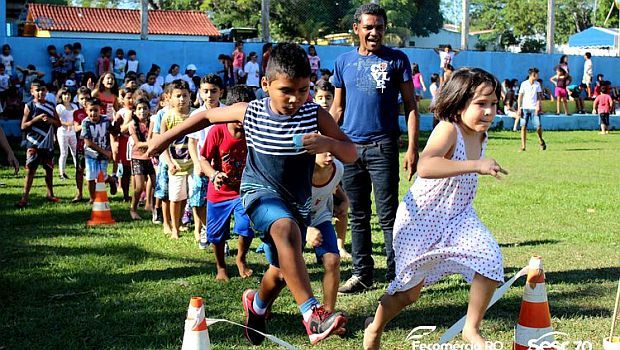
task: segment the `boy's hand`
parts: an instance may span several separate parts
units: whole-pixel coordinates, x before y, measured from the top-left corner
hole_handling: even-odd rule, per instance
[[[507,175],[509,173],[501,167],[494,159],[483,159],[478,161],[479,163],[477,172],[482,175],[492,175],[498,179],[502,179],[501,174]]]
[[[170,166],[169,171],[171,175],[175,175],[179,170],[180,172],[180,168],[176,165],[172,164],[172,166]]]
[[[162,137],[162,135],[158,134],[153,134],[152,138],[147,142],[148,146],[146,154],[150,157],[156,157],[160,155],[164,150],[165,148],[162,143],[161,141]]]
[[[212,181],[216,190],[219,190],[223,185],[228,178],[225,172],[218,171],[213,178],[213,180]]]
[[[111,160],[113,156],[112,155],[112,151],[104,151],[103,154],[107,159]]]
[[[331,151],[331,138],[326,137],[321,135],[317,133],[307,134],[303,135],[302,140],[303,148],[307,150],[311,154],[318,154]]]
[[[317,247],[321,245],[323,241],[321,231],[314,227],[308,227],[307,230],[306,237],[306,241],[313,247]]]

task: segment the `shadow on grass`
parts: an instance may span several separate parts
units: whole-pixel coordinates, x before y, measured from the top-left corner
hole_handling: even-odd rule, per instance
[[[533,240],[517,242],[508,242],[500,243],[499,246],[503,248],[510,247],[521,247],[534,246],[550,244],[556,244],[561,242],[560,240],[550,239],[544,239],[542,240]]]

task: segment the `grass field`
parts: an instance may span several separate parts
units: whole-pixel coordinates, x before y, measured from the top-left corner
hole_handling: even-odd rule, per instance
[[[169,240],[151,221],[130,222],[128,206],[118,196],[111,198],[112,214],[119,224],[108,227],[86,228],[85,223],[91,214],[88,204],[69,204],[74,193],[72,181],[59,182],[55,177],[57,193],[63,200],[59,205],[44,203],[43,176],[36,177],[29,208],[22,210],[12,208],[20,196],[23,179],[4,168],[0,172],[0,182],[6,183],[0,192],[0,349],[180,349],[183,332],[183,322],[190,296],[204,296],[208,316],[242,322],[241,295],[244,289],[257,287],[258,277],[246,280],[235,277],[228,283],[216,283],[213,254],[197,250],[191,234],[186,234],[178,241]],[[602,338],[608,334],[620,267],[620,134],[601,136],[594,132],[545,132],[548,150],[543,152],[536,150],[533,134],[528,152],[518,153],[518,133],[492,132],[487,153],[511,172],[502,182],[486,176],[481,179],[475,206],[482,220],[494,234],[501,245],[507,279],[527,263],[531,254],[543,255],[553,327],[569,335],[557,339],[563,341],[590,341],[600,350]],[[391,324],[383,339],[384,349],[411,349],[405,338],[414,326],[433,325],[439,328],[423,341],[430,344],[466,312],[468,287],[460,277],[453,276],[425,290],[419,303],[407,309]],[[374,291],[361,295],[339,298],[338,307],[351,315],[346,338],[328,339],[313,349],[361,349],[363,320],[374,312],[385,285],[385,280],[379,280]],[[523,287],[521,280],[487,314],[482,332],[490,339],[503,342],[505,350],[511,347],[512,331],[516,323]],[[286,291],[274,306],[274,315],[268,326],[271,333],[303,349],[311,349],[291,294]],[[217,323],[209,331],[214,349],[249,349],[241,328]],[[377,275],[384,275],[385,260],[381,257],[382,235],[373,218]],[[320,289],[321,268],[314,263],[313,254],[305,254],[315,291]],[[265,270],[264,257],[251,252],[249,259],[257,277]],[[342,265],[342,279],[350,277],[350,262]],[[409,181],[401,180],[401,198],[410,186]],[[228,258],[230,275],[234,277],[234,258]],[[277,348],[267,342],[262,348]]]

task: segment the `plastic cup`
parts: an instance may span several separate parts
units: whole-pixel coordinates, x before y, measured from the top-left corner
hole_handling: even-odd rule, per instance
[[[301,150],[303,147],[303,134],[297,134],[293,136],[293,141],[295,146],[297,150]]]

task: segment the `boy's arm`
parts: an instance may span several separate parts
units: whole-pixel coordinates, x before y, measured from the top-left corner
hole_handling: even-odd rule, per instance
[[[337,158],[343,162],[347,163],[351,163],[357,160],[358,156],[355,144],[343,133],[329,113],[320,107],[317,114],[319,134],[315,133],[304,135],[302,139],[304,148],[312,154],[331,152]]]
[[[333,118],[336,122],[336,124],[339,124],[344,112],[345,106],[345,98],[346,90],[343,88],[335,88],[334,96],[334,100],[331,107],[329,111]]]
[[[197,139],[190,137],[188,139],[188,146],[190,157],[194,166],[194,170],[195,169],[199,170],[199,175],[203,176],[205,174],[201,167],[200,160],[200,156],[197,151]]]
[[[413,84],[409,81],[400,83],[400,90],[404,102],[405,114],[407,122],[408,140],[408,148],[403,161],[403,167],[409,174],[409,180],[410,182],[416,170],[417,163],[419,158],[418,151],[419,125],[419,116],[416,99],[415,98]]]
[[[339,199],[340,200],[340,204],[336,206],[334,206],[334,215],[336,216],[340,216],[346,214],[346,210],[348,209],[349,203],[349,199],[346,193],[340,184],[338,184],[334,193],[334,197]]]
[[[244,117],[247,107],[247,103],[237,103],[232,106],[209,109],[204,111],[198,112],[170,130],[165,132],[163,128],[160,135],[153,135],[153,137],[149,142],[148,156],[153,156],[159,154],[173,142],[177,138],[202,129],[213,123],[235,122],[233,121],[243,122]]]
[[[40,117],[42,116],[35,116],[32,121],[28,121],[28,117],[30,113],[30,110],[27,104],[24,107],[24,111],[22,120],[21,125],[21,129],[24,130],[28,128],[35,122],[42,118]]]
[[[170,143],[174,140],[173,138],[169,144],[167,145],[162,154],[166,163],[171,171],[174,167],[174,164],[171,157],[168,146],[170,145]],[[161,125],[161,134],[163,134],[168,130],[167,125],[167,116],[164,116],[164,118],[162,118]]]
[[[105,156],[109,159],[113,158],[112,157],[111,151],[107,151],[95,143],[90,139],[86,139],[84,140],[85,146],[86,146]]]

